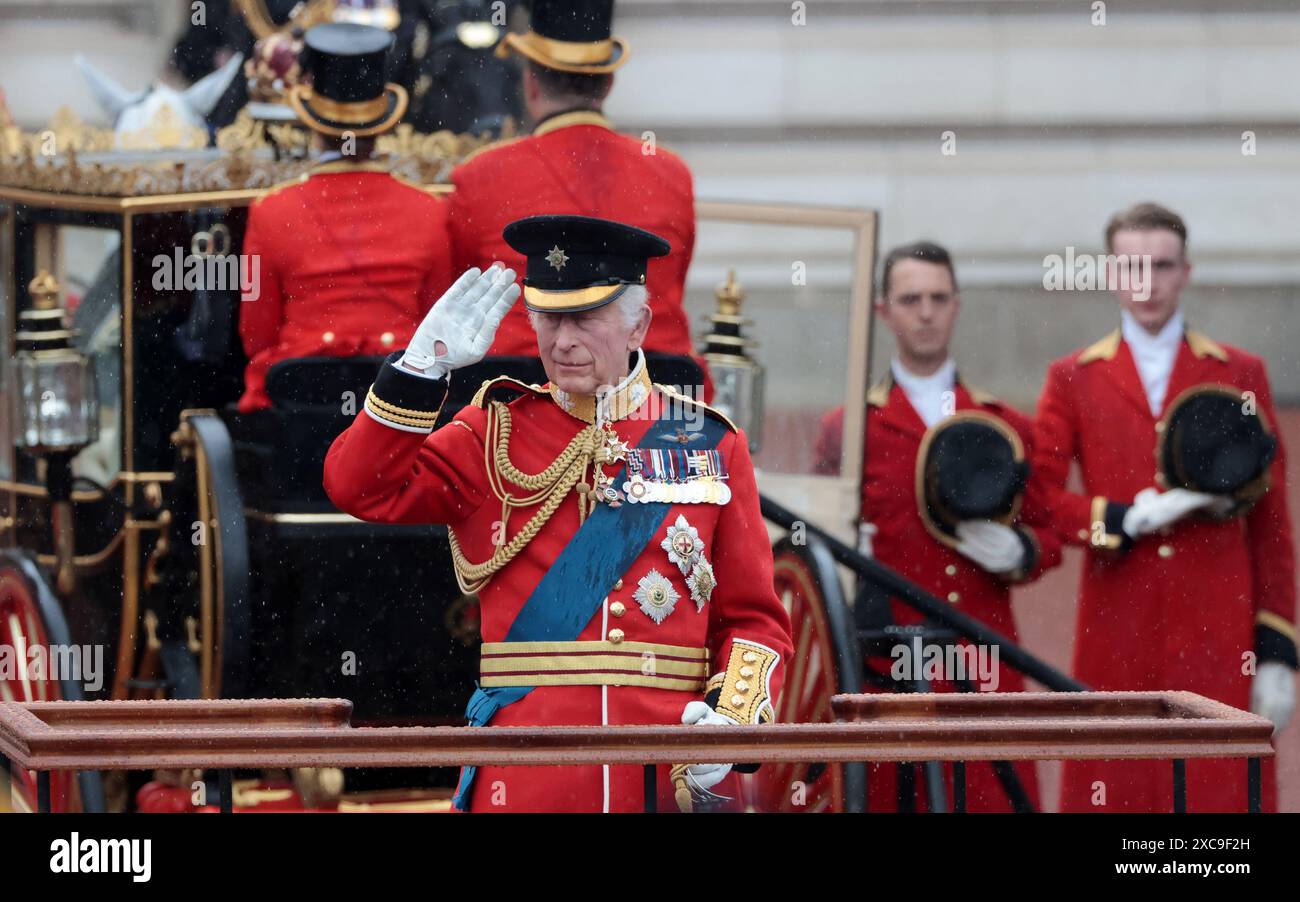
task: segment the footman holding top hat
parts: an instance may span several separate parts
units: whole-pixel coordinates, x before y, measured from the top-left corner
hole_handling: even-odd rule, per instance
[[[647,262],[670,251],[663,238],[620,223],[578,216],[536,216],[509,224],[503,238],[528,264],[522,293],[549,382],[541,387],[503,378],[487,381],[455,419],[435,432],[433,427],[455,369],[481,360],[520,292],[511,269],[468,270],[438,302],[404,351],[392,353],[368,394],[363,412],[333,444],[325,465],[325,488],[339,508],[369,522],[448,523],[458,582],[481,599],[483,644],[479,685],[466,710],[471,725],[755,724],[771,720],[790,650],[788,614],[774,593],[771,555],[745,436],[719,413],[650,382],[640,348],[652,316],[645,301]],[[644,805],[642,769],[634,766],[464,768],[456,807],[477,811],[640,811]],[[660,772],[658,809],[687,808],[735,795],[731,764],[685,763]]]
[[[1101,340],[1052,364],[1039,402],[1035,464],[1053,485],[1053,518],[1062,537],[1087,549],[1080,591],[1073,671],[1080,680],[1097,690],[1188,690],[1265,716],[1284,729],[1294,706],[1296,572],[1285,480],[1285,453],[1274,431],[1276,420],[1268,377],[1261,359],[1187,328],[1178,302],[1190,276],[1184,223],[1175,213],[1153,204],[1141,204],[1115,217],[1107,230],[1108,250],[1133,269],[1133,279],[1110,278],[1122,305],[1121,327]],[[1065,763],[1061,808],[1076,811],[1170,811],[1173,803],[1167,761],[1082,761]],[[1189,760],[1186,769],[1189,811],[1246,811],[1245,765],[1238,760]],[[1273,760],[1264,761],[1264,808],[1276,804]],[[1083,493],[1065,490],[1071,462],[1081,465]]]
[[[1014,641],[1019,639],[1011,605],[1011,587],[1036,578],[1060,562],[1060,543],[1050,526],[1037,481],[1031,479],[1027,459],[1031,447],[1032,423],[1021,412],[961,378],[949,350],[960,307],[960,296],[950,254],[938,244],[919,242],[894,248],[883,261],[882,290],[876,311],[895,335],[898,351],[885,380],[869,389],[861,509],[865,551],[956,608]],[[989,761],[968,764],[968,811],[1012,811],[1012,794]],[[824,419],[817,445],[817,469],[835,473],[840,460],[844,411],[838,408]],[[897,767],[873,764],[868,777],[870,811],[898,810]],[[1014,764],[1020,788],[1011,783],[1015,798],[1032,807],[1039,805],[1034,762]],[[978,686],[980,678],[967,673],[972,688],[1007,692],[1023,690],[1023,678],[1008,666],[997,665],[995,685]],[[893,624],[914,627],[924,619],[909,607],[891,604]],[[955,691],[952,672],[932,685],[933,691]],[[893,675],[891,659],[870,660],[873,669]]]

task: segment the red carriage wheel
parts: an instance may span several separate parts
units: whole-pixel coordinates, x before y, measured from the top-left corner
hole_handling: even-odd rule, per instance
[[[38,595],[42,588],[32,581],[32,570],[21,566],[11,557],[0,558],[0,657],[0,702],[35,702],[60,700],[63,696],[57,674],[51,672],[50,641],[42,616]],[[73,771],[53,771],[51,775],[51,811],[72,811],[79,807]],[[18,770],[11,775],[12,801],[15,810],[37,810],[37,785],[34,772]],[[37,648],[42,657],[39,666],[30,651]]]
[[[787,666],[777,713],[778,723],[816,723],[833,721],[830,698],[837,693],[860,691],[862,663],[851,618],[831,556],[822,544],[813,538],[806,545],[796,545],[786,538],[774,546],[774,586],[790,615],[795,652]],[[828,764],[812,762],[766,764],[747,778],[748,805],[759,811],[804,812],[861,810],[865,777],[863,764]]]

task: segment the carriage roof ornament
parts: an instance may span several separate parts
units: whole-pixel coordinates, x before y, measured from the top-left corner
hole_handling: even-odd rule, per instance
[[[160,83],[139,91],[130,91],[92,64],[80,53],[74,59],[100,107],[112,123],[116,146],[120,149],[198,149],[208,146],[206,119],[241,70],[244,55],[236,53],[220,67],[182,91]]]

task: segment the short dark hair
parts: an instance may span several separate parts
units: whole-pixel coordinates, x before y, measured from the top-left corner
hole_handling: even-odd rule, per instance
[[[882,264],[881,287],[881,300],[887,299],[889,293],[891,272],[894,266],[903,260],[912,259],[943,266],[947,269],[952,280],[954,292],[957,288],[957,281],[950,254],[942,245],[928,241],[919,241],[895,247],[887,254]]]
[[[530,61],[529,68],[535,75],[544,93],[553,96],[576,98],[593,104],[599,104],[609,92],[613,77],[611,73],[595,74],[575,73],[552,69]]]
[[[1135,205],[1113,216],[1107,225],[1105,236],[1107,253],[1113,253],[1113,239],[1115,234],[1122,230],[1150,231],[1157,230],[1167,230],[1177,234],[1185,251],[1187,242],[1187,227],[1182,218],[1176,213],[1158,204],[1151,202],[1143,202]]]

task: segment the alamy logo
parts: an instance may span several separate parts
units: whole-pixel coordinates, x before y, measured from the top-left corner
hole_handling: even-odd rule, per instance
[[[79,833],[73,832],[69,839],[56,839],[51,844],[50,868],[52,873],[130,873],[135,883],[149,882],[151,875],[151,839],[81,839]]]
[[[1045,290],[1083,291],[1088,290],[1114,290],[1131,291],[1135,301],[1145,301],[1151,298],[1152,258],[1148,255],[1104,255],[1078,254],[1073,246],[1068,246],[1064,255],[1047,255],[1043,261],[1044,272],[1042,283]]]
[[[87,692],[98,692],[103,686],[104,662],[104,645],[22,645],[0,644],[0,680],[11,684],[51,681],[61,682],[70,681],[81,683]]]
[[[251,255],[220,253],[184,253],[181,247],[175,247],[172,255],[156,254],[152,261],[153,270],[152,286],[155,291],[241,291],[241,301],[256,301],[260,296],[260,255]]]
[[[964,643],[923,643],[920,637],[913,637],[910,643],[894,645],[889,655],[893,660],[890,673],[893,679],[900,682],[938,681],[975,683],[980,691],[996,691],[999,684],[999,647]]]

